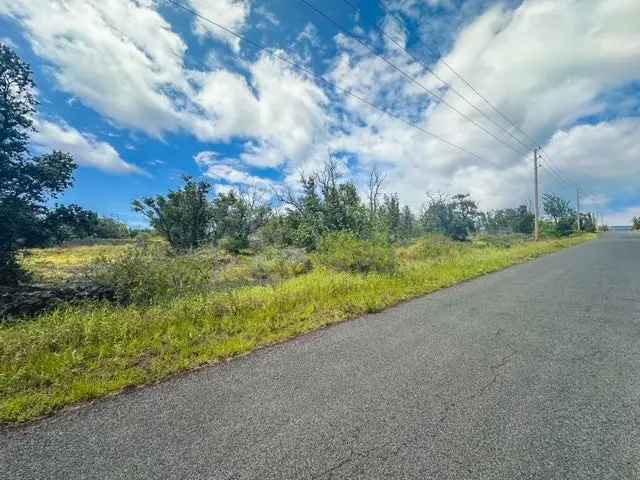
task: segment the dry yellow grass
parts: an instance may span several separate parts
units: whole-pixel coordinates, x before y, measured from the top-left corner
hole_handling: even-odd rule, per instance
[[[84,267],[102,257],[114,257],[125,252],[132,245],[95,245],[91,246],[75,246],[37,249],[31,249],[24,253],[21,259],[21,263],[27,271],[31,272],[37,281],[56,281],[67,280],[75,275]]]

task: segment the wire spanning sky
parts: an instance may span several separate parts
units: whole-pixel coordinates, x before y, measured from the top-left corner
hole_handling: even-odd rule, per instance
[[[543,189],[574,200],[576,183],[583,188],[585,209],[598,210],[609,224],[626,224],[640,210],[640,3],[634,0],[524,1],[385,0],[384,7],[372,0],[0,0],[0,40],[13,46],[34,68],[41,106],[34,152],[55,148],[71,152],[80,164],[75,185],[62,199],[135,223],[141,221],[129,208],[132,199],[178,187],[181,175],[206,176],[222,190],[242,185],[269,186],[295,182],[301,172],[315,169],[331,155],[342,163],[344,172],[363,184],[367,170],[376,165],[387,171],[386,192],[398,192],[403,202],[418,208],[428,192],[471,193],[485,209],[529,203],[532,190],[532,154],[525,146],[539,143],[546,153]]]

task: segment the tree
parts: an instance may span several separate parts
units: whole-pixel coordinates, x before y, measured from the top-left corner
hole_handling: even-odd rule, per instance
[[[191,177],[183,177],[184,184],[182,188],[176,191],[171,191],[165,196],[147,197],[133,202],[133,210],[147,217],[152,227],[162,235],[176,251],[197,248],[213,239],[213,227],[214,209],[208,198],[209,193],[212,187],[207,181],[196,181]]]
[[[384,195],[382,204],[380,208],[379,216],[382,230],[388,235],[388,239],[392,242],[398,241],[400,237],[401,219],[402,214],[401,211],[399,197],[397,193],[390,195]]]
[[[482,224],[487,231],[491,233],[500,233],[504,232],[513,233],[531,234],[533,232],[535,216],[529,212],[526,206],[522,205],[516,209],[512,208],[499,209],[492,212],[488,212],[482,215]]]
[[[133,234],[132,229],[126,224],[114,218],[102,217],[98,219],[98,225],[96,226],[95,235],[97,238],[110,239],[119,239],[130,238]]]
[[[320,239],[329,232],[349,231],[359,236],[364,235],[370,223],[367,209],[361,202],[356,185],[349,181],[342,183],[337,161],[331,159],[325,163],[322,169],[308,176],[301,175],[299,193],[289,189],[277,192],[277,196],[287,210],[286,216],[290,220],[286,223],[293,231],[293,244],[311,250],[317,248]]]
[[[405,205],[402,210],[400,220],[399,235],[402,240],[407,240],[413,238],[416,234],[416,220],[415,216],[412,211],[409,207]]]
[[[272,212],[270,207],[264,200],[255,187],[239,191],[232,190],[227,193],[220,193],[213,202],[214,237],[216,241],[224,240],[224,247],[233,252],[238,252],[248,247],[250,238],[258,229],[267,224]]]
[[[16,260],[16,252],[31,241],[30,236],[37,232],[36,226],[47,212],[46,201],[55,197],[72,185],[73,173],[76,165],[71,156],[65,153],[57,152],[34,157],[29,154],[29,137],[35,130],[34,118],[37,112],[37,102],[35,96],[35,86],[30,68],[8,45],[0,44],[0,284],[14,284],[25,277]]]
[[[377,212],[379,199],[381,194],[383,185],[386,179],[386,175],[382,173],[378,167],[374,166],[369,172],[368,179],[368,189],[367,193],[368,197],[368,203],[370,218],[370,222],[374,223]]]
[[[548,193],[543,196],[543,204],[544,210],[552,219],[556,234],[562,236],[569,236],[576,228],[576,213],[571,207],[569,202],[553,194]]]
[[[632,222],[632,226],[633,230],[640,230],[640,216],[637,216],[633,218]]]
[[[549,193],[545,193],[543,197],[543,206],[545,213],[552,217],[554,223],[558,225],[561,219],[565,219],[569,217],[575,217],[569,202],[558,196]]]
[[[476,222],[479,217],[477,204],[472,200],[468,194],[458,194],[451,196],[443,194],[437,195],[430,195],[427,205],[423,209],[421,220],[422,225],[425,232],[432,232],[441,233],[450,237],[456,240],[463,241],[468,239],[469,235],[476,231]]]
[[[74,204],[66,206],[57,204],[56,208],[48,213],[43,222],[41,230],[47,237],[45,244],[51,243],[60,244],[67,240],[77,238],[85,238],[94,237],[99,225],[99,219],[98,214]]]

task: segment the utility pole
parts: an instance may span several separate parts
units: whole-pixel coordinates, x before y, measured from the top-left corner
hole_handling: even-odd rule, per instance
[[[576,216],[577,214],[577,231],[579,232],[581,231],[580,216],[580,188],[577,188],[577,198],[576,196],[577,211]]]
[[[537,146],[534,150],[534,184],[535,182],[534,191],[534,204],[535,212],[534,233],[534,237],[535,241],[539,241],[539,222],[540,218],[539,201],[539,193],[538,170],[538,149]]]

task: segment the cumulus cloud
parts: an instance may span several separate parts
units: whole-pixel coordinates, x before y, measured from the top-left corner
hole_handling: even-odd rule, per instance
[[[202,170],[204,175],[216,181],[233,186],[267,187],[273,184],[270,180],[250,174],[246,170],[237,159],[221,158],[216,152],[208,151],[202,151],[193,158]]]
[[[208,70],[198,71],[185,67],[186,44],[151,0],[0,0],[0,12],[19,21],[35,51],[50,64],[58,86],[117,125],[160,137],[169,132],[188,132],[201,141],[234,142],[242,148],[236,159],[200,158],[200,164],[210,176],[231,183],[254,183],[264,169],[276,170],[290,182],[300,169],[313,169],[331,154],[345,155],[355,176],[375,164],[389,169],[388,190],[401,192],[403,201],[418,207],[427,191],[471,192],[485,209],[526,202],[531,196],[531,154],[512,151],[426,93],[344,34],[335,36],[336,55],[331,59],[322,52],[327,78],[377,105],[478,155],[480,159],[444,143],[338,92],[324,88],[266,55],[230,64],[221,59]],[[636,19],[640,17],[640,3],[634,1],[584,0],[580,4],[550,0],[526,0],[512,8],[502,2],[463,22],[445,56],[428,65],[500,124],[507,124],[448,69],[444,62],[452,66],[534,139],[520,137],[524,143],[543,143],[553,163],[577,181],[586,184],[594,201],[607,197],[609,205],[619,204],[620,196],[634,194],[627,179],[638,174],[638,126],[635,118],[615,119],[590,125],[584,120],[607,112],[634,111],[633,92],[623,88],[640,79],[640,34]],[[415,62],[374,32],[365,32],[375,45],[393,57],[393,62],[445,98],[447,102],[507,142],[513,140]],[[245,32],[252,12],[273,23],[273,19],[256,0],[188,0],[191,7],[235,30]],[[386,5],[416,22],[428,7],[447,7],[452,2],[440,0],[392,0]],[[241,55],[241,44],[197,19],[192,25],[203,46],[211,38],[228,44]],[[288,55],[312,64],[303,47],[318,40],[319,31],[308,25],[297,39],[304,45]],[[387,20],[381,26],[404,45],[409,34],[402,24]],[[473,12],[488,2],[473,1]]]
[[[583,180],[590,178],[597,181],[621,181],[626,182],[627,176],[640,177],[640,118],[625,118],[612,121],[607,121],[594,124],[582,124],[566,130],[561,130],[554,134],[546,148],[547,152],[561,168],[573,177]]]
[[[640,78],[640,32],[629,19],[640,17],[640,3],[588,0],[577,9],[574,3],[549,0],[526,1],[513,10],[499,4],[470,22],[457,36],[452,49],[443,59],[460,73],[538,143],[546,143],[558,128],[570,129],[584,117],[601,112],[607,107],[602,95]],[[443,104],[434,100],[418,87],[399,80],[378,58],[349,44],[348,40],[337,37],[343,51],[331,74],[344,87],[361,91],[389,110],[479,155],[479,159],[406,128],[358,103],[345,98],[345,104],[358,121],[346,128],[346,134],[335,142],[365,161],[391,163],[390,188],[401,192],[414,205],[420,202],[425,190],[465,189],[475,194],[486,209],[525,200],[531,180],[531,158],[523,152],[517,153],[501,144]],[[447,102],[508,143],[512,138],[493,125],[418,64],[394,56],[392,60],[414,75],[428,88],[442,91]],[[495,122],[503,122],[440,61],[432,66],[439,75],[494,117]],[[611,162],[615,162],[604,175],[634,175],[638,170],[627,161],[610,154]],[[582,160],[568,157],[557,160],[572,173],[584,178]],[[627,139],[621,144],[632,152],[638,137],[620,124],[616,130]],[[614,134],[601,126],[598,133],[591,132],[594,144]],[[416,2],[396,2],[396,6],[413,7]],[[551,147],[550,155],[556,162],[557,150]],[[594,176],[604,168],[591,168]],[[522,143],[533,143],[523,136]]]
[[[198,93],[195,100],[212,120],[199,123],[196,127],[197,134],[202,138],[229,139],[233,137],[254,137],[261,141],[258,147],[252,147],[245,159],[254,166],[265,167],[277,167],[290,160],[297,160],[305,157],[315,140],[325,131],[328,118],[324,107],[327,102],[326,94],[315,84],[288,69],[268,55],[262,55],[249,69],[251,83],[242,75],[225,70],[217,70],[200,76]]]
[[[123,160],[119,154],[110,144],[98,140],[92,135],[81,132],[66,124],[59,124],[46,120],[40,120],[36,122],[37,131],[32,137],[33,146],[35,150],[42,153],[57,150],[70,153],[79,165],[96,168],[114,174],[146,174],[142,169]]]
[[[251,11],[251,5],[249,0],[188,0],[190,5],[203,17],[213,19],[225,27],[239,33],[243,31]],[[203,38],[209,37],[227,42],[237,51],[240,47],[240,39],[227,33],[201,18],[194,19],[194,32],[199,36]],[[268,14],[267,10],[263,11]]]
[[[265,55],[253,63],[241,62],[242,72],[232,71],[219,65],[211,71],[199,71],[186,68],[183,61],[188,46],[156,9],[158,4],[151,0],[0,0],[0,13],[11,16],[21,23],[35,51],[53,66],[53,74],[59,87],[119,126],[142,131],[159,138],[170,132],[186,132],[203,141],[231,141],[236,138],[255,139],[245,158],[252,165],[276,167],[305,156],[311,144],[326,126],[325,93],[313,83]],[[246,0],[229,0],[211,1],[191,0],[192,5],[204,15],[213,17],[232,28],[242,31],[250,11],[250,2]],[[213,36],[213,31],[198,22],[194,28],[201,37]]]
[[[177,110],[171,92],[176,95],[189,91],[183,68],[183,56],[187,46],[155,9],[152,0],[121,1],[117,0],[0,0],[0,13],[14,17],[23,25],[25,33],[36,53],[53,65],[53,75],[59,87],[121,126],[142,130],[158,137],[164,132],[184,123],[183,115]]]
[[[610,212],[615,212],[615,205],[623,204],[630,198],[640,198],[640,188],[636,183],[628,180],[640,178],[640,118],[623,118],[591,124],[577,125],[569,129],[562,130],[553,135],[545,149],[549,156],[554,159],[554,164],[564,175],[573,179],[585,190],[585,198],[582,204],[586,207],[603,208]]]

